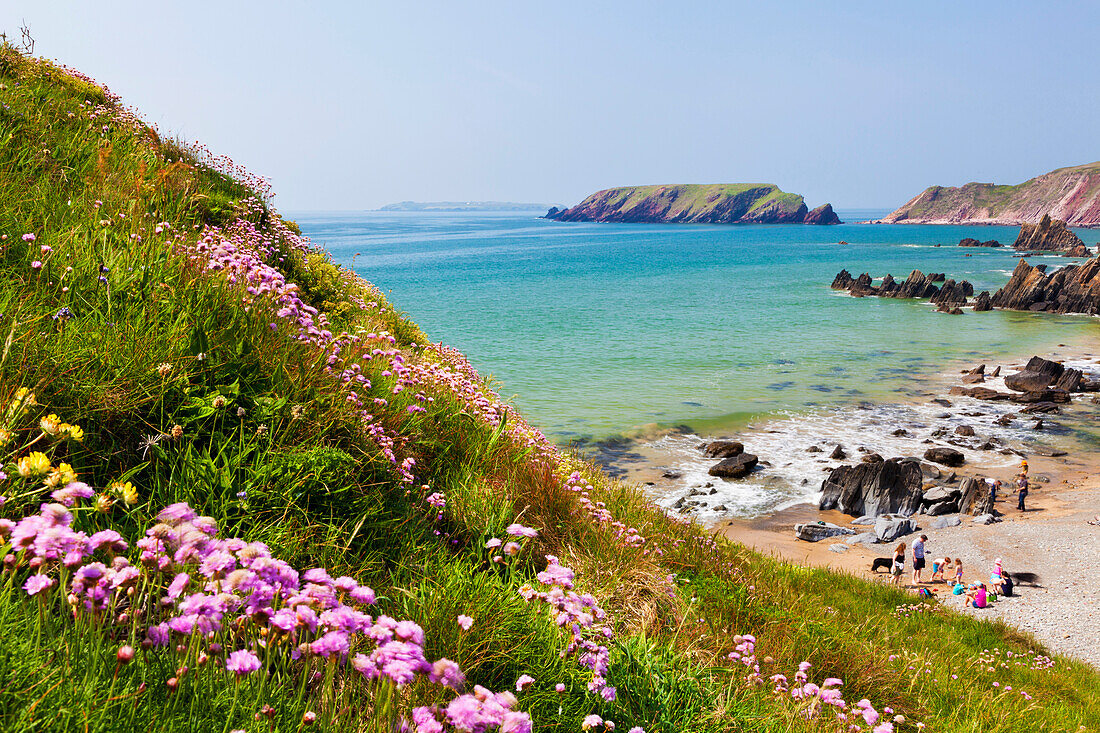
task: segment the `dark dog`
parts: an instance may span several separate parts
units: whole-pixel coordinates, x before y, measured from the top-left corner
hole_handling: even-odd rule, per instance
[[[892,564],[892,558],[884,557],[880,557],[873,560],[871,568],[871,572],[876,572],[881,568],[889,571]]]
[[[1040,587],[1039,582],[1040,578],[1036,573],[1030,572],[1014,572],[1010,574],[1016,585],[1027,585],[1035,587]]]

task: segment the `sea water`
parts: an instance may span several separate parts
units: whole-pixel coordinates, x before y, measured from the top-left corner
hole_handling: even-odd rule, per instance
[[[375,284],[432,338],[461,350],[530,420],[556,442],[588,444],[617,436],[650,438],[680,476],[663,495],[700,481],[696,434],[757,434],[759,445],[750,446],[774,465],[729,497],[736,513],[759,513],[816,488],[818,464],[782,471],[777,467],[814,442],[838,442],[862,421],[869,420],[866,443],[891,425],[932,419],[934,415],[898,416],[951,365],[1047,352],[1058,344],[1083,340],[1096,329],[1094,318],[999,311],[950,316],[921,301],[851,297],[828,287],[839,270],[904,279],[914,268],[972,282],[976,292],[1002,287],[1018,261],[1011,248],[959,248],[963,236],[1012,244],[1017,227],[904,225],[676,225],[559,223],[538,218],[538,213],[297,213],[300,227],[337,260]],[[1029,259],[1053,269],[1078,260],[1048,256]],[[840,211],[844,221],[866,220],[886,212]],[[1087,245],[1096,245],[1100,231],[1078,230]]]

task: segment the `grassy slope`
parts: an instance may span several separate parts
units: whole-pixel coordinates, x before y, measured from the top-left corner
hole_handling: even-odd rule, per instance
[[[977,209],[989,209],[989,218],[996,218],[1007,210],[1018,207],[1020,202],[1040,197],[1046,192],[1055,197],[1065,189],[1064,179],[1100,173],[1100,162],[1058,169],[1015,185],[979,183],[969,183],[959,187],[934,186],[927,189],[899,210],[907,210],[909,219],[938,218],[960,204],[965,203]],[[1096,182],[1084,191],[1083,198],[1088,198],[1094,195],[1100,182]]]
[[[408,413],[413,396],[393,393],[394,379],[378,361],[361,362],[377,393],[390,401],[372,411],[396,441],[398,457],[416,457],[416,481],[448,496],[442,521],[432,522],[417,491],[402,484],[317,350],[269,327],[274,309],[186,258],[201,226],[249,220],[274,239],[272,259],[330,319],[332,332],[390,332],[410,364],[451,363],[373,288],[330,264],[322,251],[303,251],[269,207],[244,203],[262,184],[231,168],[199,165],[198,156],[138,125],[121,124],[116,103],[99,88],[5,47],[0,57],[0,230],[7,235],[0,260],[0,327],[10,344],[0,359],[0,405],[20,386],[32,387],[47,410],[84,427],[86,439],[62,456],[96,489],[125,478],[139,487],[139,502],[81,519],[136,538],[163,505],[184,500],[217,519],[226,533],[268,543],[280,557],[355,575],[378,590],[380,611],[421,623],[434,656],[447,655],[462,663],[470,681],[503,691],[525,672],[538,681],[518,697],[541,729],[578,730],[582,716],[595,712],[650,731],[822,730],[764,686],[747,685],[727,657],[737,633],[756,633],[765,675],[812,662],[814,679],[841,676],[847,700],[868,698],[909,718],[897,730],[914,730],[914,720],[944,732],[1100,729],[1100,678],[1092,669],[1060,658],[1050,670],[992,662],[986,650],[1034,656],[1042,647],[1005,627],[924,607],[906,612],[913,597],[849,577],[786,565],[722,542],[653,510],[636,487],[616,483],[569,455],[541,462],[514,415],[503,432],[479,416],[469,400],[439,386],[426,413]],[[330,707],[322,689],[301,702],[279,691],[245,691],[254,707],[225,720],[232,688],[213,684],[185,699],[167,694],[163,681],[173,672],[153,655],[129,666],[114,680],[113,647],[65,626],[47,644],[39,635],[38,610],[16,591],[0,593],[0,728],[28,730],[196,730],[231,724],[260,731],[249,715],[262,702],[273,706],[271,729],[295,730],[303,710]],[[595,595],[615,620],[609,681],[619,689],[614,703],[588,694],[575,659],[557,657],[564,640],[548,618],[518,598],[517,588],[543,566],[546,551],[577,570],[579,586]],[[517,518],[543,532],[509,567],[489,563],[483,544]],[[611,519],[595,520],[562,479],[574,469],[584,472]],[[340,729],[372,729],[369,700],[350,691]],[[0,506],[2,516],[19,517],[41,499],[37,495]],[[469,634],[460,634],[453,620],[461,612],[478,619]],[[140,449],[142,437],[168,435],[176,424],[183,434]],[[415,684],[402,698],[427,701],[434,691]],[[620,535],[634,527],[647,541],[627,544]],[[75,314],[67,324],[50,319],[64,306]],[[349,346],[341,366],[361,353]]]

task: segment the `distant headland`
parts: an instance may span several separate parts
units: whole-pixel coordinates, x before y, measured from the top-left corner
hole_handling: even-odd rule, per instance
[[[1039,222],[1045,214],[1074,227],[1100,227],[1100,161],[1088,164],[1058,169],[1015,185],[1000,185],[989,183],[968,183],[960,187],[931,186],[876,223],[951,224],[987,224],[1016,225]]]
[[[632,223],[704,223],[717,224],[752,223],[784,223],[837,224],[842,222],[828,203],[809,211],[801,195],[783,192],[775,184],[737,184],[700,184],[633,186],[601,190],[589,196],[576,206],[565,209],[551,208],[545,216],[549,219],[570,222],[582,221]]]
[[[393,212],[461,212],[465,211],[478,212],[535,211],[546,210],[550,204],[485,201],[451,202],[426,202],[405,201],[386,205],[378,211]]]

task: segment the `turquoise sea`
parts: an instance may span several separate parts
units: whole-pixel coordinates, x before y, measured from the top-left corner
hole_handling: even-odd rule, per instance
[[[302,230],[338,260],[377,285],[432,338],[462,350],[480,372],[498,379],[498,391],[514,400],[529,420],[558,442],[599,440],[622,435],[654,436],[663,428],[685,426],[703,435],[739,431],[772,415],[803,425],[843,423],[846,410],[910,399],[928,378],[958,364],[1046,353],[1058,344],[1086,341],[1096,328],[1093,318],[995,311],[954,316],[938,313],[925,302],[850,297],[828,287],[839,270],[903,279],[913,269],[941,272],[992,292],[1005,283],[1017,261],[1011,249],[957,248],[963,236],[1014,242],[1017,227],[889,225],[653,225],[558,223],[537,218],[540,213],[297,213]],[[885,211],[841,211],[844,221],[867,220]],[[1037,258],[1053,268],[1074,261],[1054,256]],[[1100,231],[1079,230],[1085,242],[1096,245]]]

